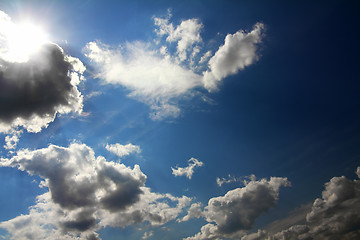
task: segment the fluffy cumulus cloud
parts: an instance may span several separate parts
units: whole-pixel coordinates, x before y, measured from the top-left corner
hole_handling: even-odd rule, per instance
[[[329,239],[327,240],[343,239],[347,240],[360,238],[360,181],[347,179],[347,178],[343,176],[341,177],[335,177],[325,184],[325,189],[322,193],[322,197],[315,200],[312,205],[311,209],[306,215],[306,224],[295,225],[275,233],[270,230],[266,231],[260,230],[256,233],[244,236],[243,240],[252,239],[268,239],[272,240],[281,239],[292,239],[297,240],[304,239]]]
[[[258,217],[268,211],[270,208],[275,207],[279,196],[279,190],[281,186],[290,186],[290,182],[285,178],[271,177],[270,180],[262,179],[257,181],[253,180],[249,181],[244,187],[235,189],[228,192],[223,196],[212,198],[209,201],[203,212],[203,216],[208,223],[201,228],[201,231],[194,236],[185,238],[189,240],[212,239],[231,238],[238,239],[246,234],[251,228]]]
[[[32,39],[38,32],[28,32],[14,24],[11,20],[5,13],[0,11],[0,122],[0,132],[6,132],[16,127],[21,126],[30,132],[40,132],[42,127],[47,127],[49,123],[53,121],[56,115],[72,112],[80,113],[82,110],[82,104],[83,98],[77,87],[77,86],[83,78],[82,74],[86,69],[79,59],[65,55],[64,51],[57,45],[49,42],[41,42],[35,52],[27,52],[35,47],[36,40],[40,41],[40,39]]]
[[[257,23],[254,27],[252,31],[248,33],[241,30],[238,31],[234,34],[229,34],[226,36],[224,45],[221,46],[215,54],[209,61],[209,70],[204,73],[204,85],[207,89],[211,90],[216,89],[219,81],[230,75],[235,74],[239,71],[252,64],[258,59],[257,44],[261,42],[264,25],[261,23]]]
[[[127,156],[133,153],[140,153],[141,151],[141,150],[140,146],[134,145],[130,143],[125,145],[122,145],[118,143],[114,144],[107,144],[106,147],[107,150],[113,153],[121,158],[122,157]]]
[[[96,66],[98,70],[96,77],[102,79],[104,83],[116,85],[125,87],[129,92],[129,96],[150,106],[152,111],[150,115],[152,119],[159,120],[171,117],[178,117],[181,112],[179,105],[180,99],[193,96],[199,88],[204,88],[210,91],[216,89],[219,82],[224,78],[241,70],[258,59],[257,47],[261,41],[264,24],[258,23],[250,33],[240,30],[234,34],[228,34],[224,43],[213,56],[211,51],[202,49],[203,41],[200,34],[203,26],[199,19],[193,19],[183,20],[177,25],[170,21],[171,15],[170,13],[165,17],[154,17],[155,31],[158,38],[154,43],[147,43],[139,41],[128,42],[115,48],[99,42],[89,42],[84,49],[85,54]],[[176,51],[170,52],[172,44],[176,44]]]
[[[138,165],[131,168],[119,163],[109,162],[103,157],[97,157],[91,148],[83,144],[74,143],[67,148],[51,145],[47,148],[32,151],[26,150],[18,151],[16,156],[9,159],[2,159],[0,165],[4,167],[13,167],[27,172],[31,175],[39,175],[43,180],[40,185],[49,191],[37,197],[37,203],[30,208],[29,214],[19,216],[11,220],[0,223],[0,227],[6,229],[14,239],[99,239],[96,231],[105,226],[124,227],[134,224],[139,224],[145,221],[153,225],[160,225],[175,219],[192,200],[186,196],[180,197],[175,197],[169,194],[161,194],[152,192],[145,184],[147,178]]]
[[[188,166],[183,168],[183,167],[170,168],[172,169],[172,174],[175,176],[185,176],[189,179],[191,179],[194,172],[194,170],[196,167],[200,167],[203,166],[203,162],[200,161],[194,158],[190,158],[188,161]]]

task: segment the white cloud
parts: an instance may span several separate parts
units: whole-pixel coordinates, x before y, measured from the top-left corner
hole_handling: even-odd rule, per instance
[[[58,45],[48,42],[41,42],[37,48],[36,52],[28,52],[33,51],[38,33],[32,28],[24,31],[11,21],[10,17],[0,10],[0,79],[2,83],[0,90],[0,132],[8,132],[20,126],[30,132],[40,132],[42,128],[47,127],[49,123],[53,121],[57,114],[66,114],[72,112],[77,113],[81,113],[83,105],[83,97],[76,86],[85,78],[82,75],[85,70],[84,66],[79,59],[70,56],[66,56],[63,50]],[[16,41],[16,48],[12,45]],[[34,33],[29,31],[33,29]]]
[[[178,26],[170,22],[171,14],[169,11],[166,18],[155,17],[154,22],[156,27],[155,31],[160,39],[155,39],[155,44],[138,41],[124,43],[117,47],[111,47],[99,42],[89,42],[84,49],[85,54],[96,66],[98,70],[95,76],[101,79],[106,83],[125,87],[129,92],[129,96],[150,106],[151,112],[150,117],[154,120],[162,120],[170,117],[174,118],[180,116],[179,100],[185,97],[190,96],[200,88],[204,87],[210,91],[215,89],[220,81],[227,76],[235,73],[254,62],[258,59],[257,50],[257,44],[261,42],[263,28],[263,24],[258,23],[251,32],[247,33],[241,30],[234,34],[228,34],[225,40],[225,44],[211,57],[211,51],[202,51],[202,39],[200,35],[203,26],[199,19],[182,20]],[[166,45],[170,45],[176,43],[176,53],[171,53]],[[210,69],[202,73],[198,71],[207,67]],[[165,41],[160,40],[166,35]],[[201,58],[196,55],[203,54]]]
[[[51,145],[47,148],[31,151],[26,149],[17,152],[17,155],[9,159],[1,159],[0,166],[5,167],[13,167],[27,172],[31,175],[37,175],[44,179],[40,186],[47,187],[49,191],[39,196],[36,204],[30,208],[29,214],[19,216],[8,221],[1,222],[0,227],[6,229],[14,239],[27,239],[27,235],[37,239],[85,239],[97,239],[96,231],[103,227],[109,226],[116,227],[124,227],[146,221],[153,225],[160,225],[177,218],[180,213],[191,203],[191,198],[185,196],[175,197],[169,194],[161,194],[152,192],[150,188],[145,186],[146,176],[137,164],[131,168],[119,163],[109,162],[103,157],[95,157],[94,151],[89,147],[83,144],[72,143],[68,148]]]
[[[175,176],[185,176],[189,179],[191,179],[194,172],[195,167],[199,167],[203,166],[203,162],[200,161],[194,158],[191,158],[188,160],[189,164],[188,166],[183,168],[181,167],[177,167],[175,168],[171,167],[172,171],[172,174]]]
[[[228,192],[223,196],[217,197],[210,199],[203,213],[204,217],[208,223],[201,228],[201,231],[192,237],[185,238],[189,240],[192,239],[196,240],[205,239],[235,238],[237,239],[246,234],[247,231],[250,230],[256,219],[271,208],[276,206],[279,193],[279,188],[282,186],[290,186],[290,182],[285,178],[271,177],[270,180],[262,179],[258,181],[254,180],[249,181],[244,187],[235,189]]]
[[[218,50],[213,57],[209,60],[209,64],[210,70],[204,73],[204,85],[208,90],[212,90],[216,89],[219,82],[226,77],[230,75],[236,74],[239,70],[243,70],[247,66],[253,64],[258,58],[257,48],[257,44],[260,43],[262,38],[264,27],[263,23],[257,23],[251,32],[247,33],[242,30],[237,31],[235,34],[228,34],[225,39],[225,43]]]
[[[129,96],[149,105],[155,113],[156,118],[163,118],[171,116],[178,116],[179,111],[174,99],[175,98],[188,94],[190,90],[202,84],[201,76],[184,67],[177,64],[170,58],[163,57],[159,51],[152,50],[147,44],[140,42],[128,43],[124,46],[118,49],[111,49],[107,46],[99,42],[89,42],[85,48],[86,56],[92,60],[96,64],[99,69],[99,73],[97,76],[104,80],[107,84],[121,85],[125,87],[130,91]]]
[[[131,143],[124,145],[122,145],[118,143],[114,144],[107,144],[106,147],[107,150],[113,153],[121,158],[122,157],[127,156],[133,153],[140,153],[141,151],[140,147],[136,145],[131,144]]]

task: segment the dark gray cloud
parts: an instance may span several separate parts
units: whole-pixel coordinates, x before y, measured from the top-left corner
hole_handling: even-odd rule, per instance
[[[43,46],[38,54],[42,57],[33,57],[27,62],[8,62],[0,60],[1,69],[0,74],[0,81],[1,85],[0,94],[0,119],[9,123],[19,116],[27,120],[33,113],[41,116],[48,114],[54,114],[58,105],[68,105],[72,86],[70,82],[71,78],[67,75],[72,68],[70,63],[66,61],[62,52],[55,44],[48,44]]]
[[[53,116],[58,112],[63,113],[71,111],[81,111],[82,105],[82,98],[73,79],[77,75],[71,75],[75,70],[73,65],[77,59],[73,58],[69,58],[65,55],[60,47],[54,44],[49,43],[42,46],[36,54],[32,55],[28,61],[24,62],[10,62],[0,58],[0,123],[5,126],[20,125],[26,126],[26,123],[21,123],[21,121],[27,122],[36,117],[40,119],[45,119]],[[27,129],[33,131],[38,131],[33,129],[39,129],[38,125]],[[41,128],[45,123],[37,121]]]
[[[6,229],[14,239],[27,239],[29,235],[40,236],[38,239],[79,239],[98,239],[96,231],[104,226],[124,227],[146,221],[153,225],[160,225],[176,218],[186,206],[190,205],[191,199],[185,196],[178,198],[168,194],[153,193],[149,188],[145,187],[146,177],[137,165],[132,168],[127,167],[123,164],[107,161],[102,156],[97,157],[91,148],[83,144],[74,143],[67,148],[51,145],[47,148],[32,151],[26,150],[18,151],[16,156],[9,159],[1,159],[0,166],[5,167],[14,167],[33,175],[37,175],[44,179],[40,186],[47,187],[49,191],[38,197],[36,205],[32,206],[29,215],[22,215],[8,221],[0,223],[0,227]]]
[[[204,217],[209,224],[202,227],[201,231],[193,237],[186,238],[196,240],[205,239],[218,239],[222,237],[232,238],[234,237],[238,238],[245,234],[253,225],[256,219],[261,215],[276,205],[279,193],[279,188],[282,186],[290,186],[290,182],[285,178],[272,177],[270,180],[262,179],[258,181],[254,180],[249,181],[243,188],[239,188],[229,191],[223,196],[217,197],[210,199],[203,213]]]

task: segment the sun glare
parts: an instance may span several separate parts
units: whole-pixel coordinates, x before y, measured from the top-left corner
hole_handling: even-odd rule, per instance
[[[31,22],[23,22],[18,24],[13,24],[13,26],[6,31],[7,47],[6,57],[9,61],[24,62],[28,61],[30,56],[38,51],[42,45],[48,41],[48,38],[44,31],[38,26]]]

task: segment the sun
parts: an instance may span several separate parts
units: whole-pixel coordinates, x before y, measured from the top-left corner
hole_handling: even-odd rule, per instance
[[[30,21],[23,21],[25,22],[15,23],[12,24],[2,31],[3,38],[6,38],[5,48],[2,48],[2,54],[5,59],[12,62],[25,62],[29,60],[30,56],[37,52],[41,47],[44,43],[48,42],[48,37],[46,33],[42,30],[41,26],[37,25]]]

